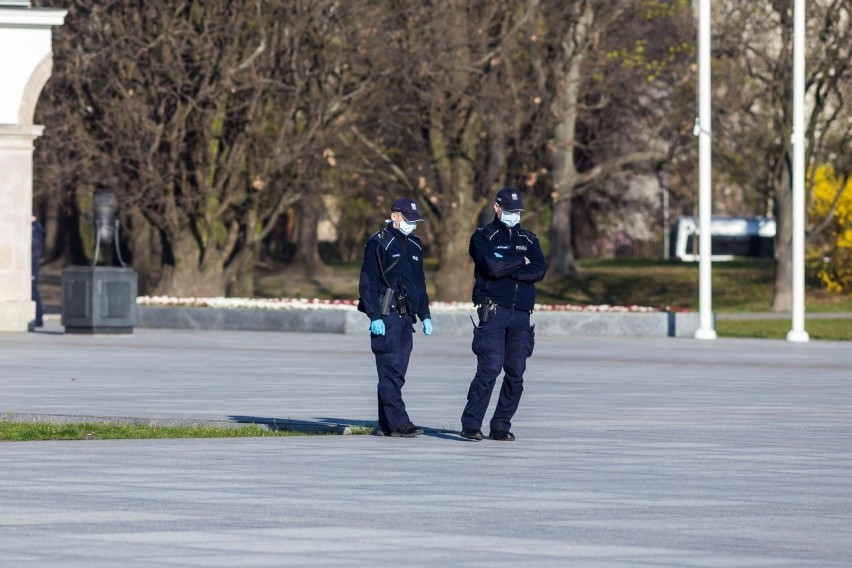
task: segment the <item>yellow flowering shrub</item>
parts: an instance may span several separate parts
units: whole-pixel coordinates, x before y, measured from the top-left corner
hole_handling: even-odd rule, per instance
[[[820,225],[831,213],[834,205],[832,218],[825,232],[809,249],[809,256],[816,269],[816,275],[830,292],[852,292],[852,178],[842,179],[836,175],[834,168],[829,165],[821,165],[812,171],[812,183],[811,198],[808,214],[812,226]]]

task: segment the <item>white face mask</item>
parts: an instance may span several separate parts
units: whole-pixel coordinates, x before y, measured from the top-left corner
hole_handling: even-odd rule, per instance
[[[501,220],[507,227],[513,227],[517,225],[520,221],[521,216],[519,212],[509,212],[504,210],[502,213]]]
[[[412,223],[402,220],[399,224],[399,229],[404,235],[408,235],[413,232],[417,225],[416,223],[412,222]]]

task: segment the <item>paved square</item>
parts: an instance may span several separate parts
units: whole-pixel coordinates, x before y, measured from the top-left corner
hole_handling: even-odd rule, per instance
[[[470,566],[848,566],[852,561],[852,344],[735,340],[541,338],[528,367],[526,389],[513,429],[519,439],[515,443],[467,442],[454,434],[475,365],[467,340],[439,335],[417,335],[405,397],[414,421],[432,430],[418,439],[336,436],[260,439],[0,443],[0,556],[5,566]],[[273,418],[371,424],[375,419],[375,373],[367,337],[341,335],[137,330],[132,337],[79,337],[45,333],[0,335],[0,409],[3,413],[62,414],[180,419]]]

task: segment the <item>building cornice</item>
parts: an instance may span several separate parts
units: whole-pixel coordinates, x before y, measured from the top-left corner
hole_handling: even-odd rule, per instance
[[[68,10],[55,9],[17,8],[4,6],[0,5],[0,26],[11,27],[19,26],[34,27],[41,27],[60,26],[63,22]]]

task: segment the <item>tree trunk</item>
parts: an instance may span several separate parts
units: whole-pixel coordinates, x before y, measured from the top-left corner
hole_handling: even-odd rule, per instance
[[[574,161],[573,151],[576,120],[576,101],[578,85],[576,83],[567,95],[575,97],[573,103],[569,103],[562,97],[557,97],[558,104],[565,110],[563,117],[555,129],[556,151],[554,158],[554,201],[550,232],[550,248],[549,271],[553,276],[576,276],[577,268],[572,241],[572,195],[578,176]]]
[[[236,269],[236,274],[227,286],[227,293],[228,297],[250,298],[254,296],[255,292],[254,285],[254,265],[259,253],[259,244],[255,244],[250,250],[246,250],[239,260],[234,260],[240,264]]]
[[[62,260],[65,265],[88,265],[91,261],[89,257],[90,251],[86,252],[81,233],[80,213],[76,205],[73,201],[71,208],[64,220],[62,224],[62,236],[66,239],[66,244]]]
[[[303,197],[299,204],[299,209],[296,251],[291,265],[310,277],[315,276],[324,271],[326,267],[319,254],[318,243],[319,243],[318,226],[323,206],[320,194],[316,191],[312,190],[304,193]]]
[[[482,82],[473,87],[472,81],[477,81],[468,68],[478,65],[473,63],[468,36],[469,14],[464,1],[456,0],[442,5],[450,6],[443,35],[448,44],[455,47],[454,61],[448,65],[445,84],[435,83],[429,95],[428,138],[430,157],[442,198],[434,233],[440,260],[439,267],[435,276],[435,300],[448,301],[470,301],[473,281],[473,270],[468,251],[471,238],[483,199],[476,197],[475,186],[478,146],[484,127],[475,91],[482,88]]]
[[[571,212],[572,218],[573,248],[576,258],[581,259],[596,258],[596,247],[599,234],[592,217],[592,212],[587,201],[581,197],[573,199]]]
[[[154,288],[153,284],[162,264],[160,238],[143,216],[139,210],[132,210],[127,217],[129,222],[127,229],[122,231],[127,237],[127,243],[132,255],[132,267],[138,272],[138,283],[140,295],[146,295]]]
[[[45,247],[42,262],[48,262],[57,259],[63,254],[65,247],[65,240],[61,232],[63,228],[61,222],[62,218],[61,205],[59,199],[50,199],[47,204],[44,222],[45,234]]]
[[[436,231],[435,236],[441,261],[435,276],[435,299],[443,301],[470,301],[472,296],[473,278],[473,269],[469,254],[469,244],[479,211],[475,203],[462,204],[457,202],[450,205],[444,211],[440,230]],[[473,194],[472,170],[469,178],[457,180],[458,196],[469,196]],[[470,169],[468,161],[458,157],[455,161],[463,164],[462,169]]]
[[[86,188],[80,188],[78,187],[75,192],[73,200],[73,207],[75,214],[76,227],[69,229],[75,231],[75,235],[76,243],[72,240],[72,245],[76,244],[75,259],[75,264],[91,264],[95,248],[95,239],[93,229],[92,207],[93,203],[92,191]]]
[[[459,127],[451,130],[458,132],[458,142],[448,141],[440,129],[433,129],[430,138],[433,164],[447,200],[441,212],[440,224],[435,231],[435,238],[438,244],[440,263],[435,279],[436,290],[435,299],[443,301],[459,301],[470,300],[473,282],[473,272],[469,255],[469,242],[483,202],[475,193],[475,161],[477,141],[482,130],[482,124],[475,112],[470,112]],[[447,148],[458,143],[458,148],[451,153],[447,152]]]
[[[579,178],[575,161],[576,128],[582,68],[587,40],[595,17],[591,1],[583,4],[582,11],[572,33],[567,33],[562,46],[562,64],[557,66],[555,98],[551,108],[555,119],[554,137],[555,149],[553,174],[554,196],[554,206],[550,234],[550,253],[549,272],[555,276],[574,276],[578,272],[572,242],[571,203],[573,192]]]
[[[157,294],[162,295],[181,297],[221,297],[225,295],[228,278],[222,265],[216,262],[207,263],[206,268],[202,269],[199,259],[200,254],[198,242],[188,229],[170,237],[170,256],[171,264],[165,265],[157,290]]]
[[[571,276],[576,275],[577,271],[576,261],[571,240],[572,231],[571,216],[571,198],[559,200],[554,204],[550,235],[550,257],[548,270],[552,274],[558,276]]]
[[[776,263],[775,270],[774,292],[771,308],[772,312],[792,312],[792,197],[791,178],[788,165],[789,161],[785,159],[785,163],[775,181],[775,209],[776,231],[774,253]]]

